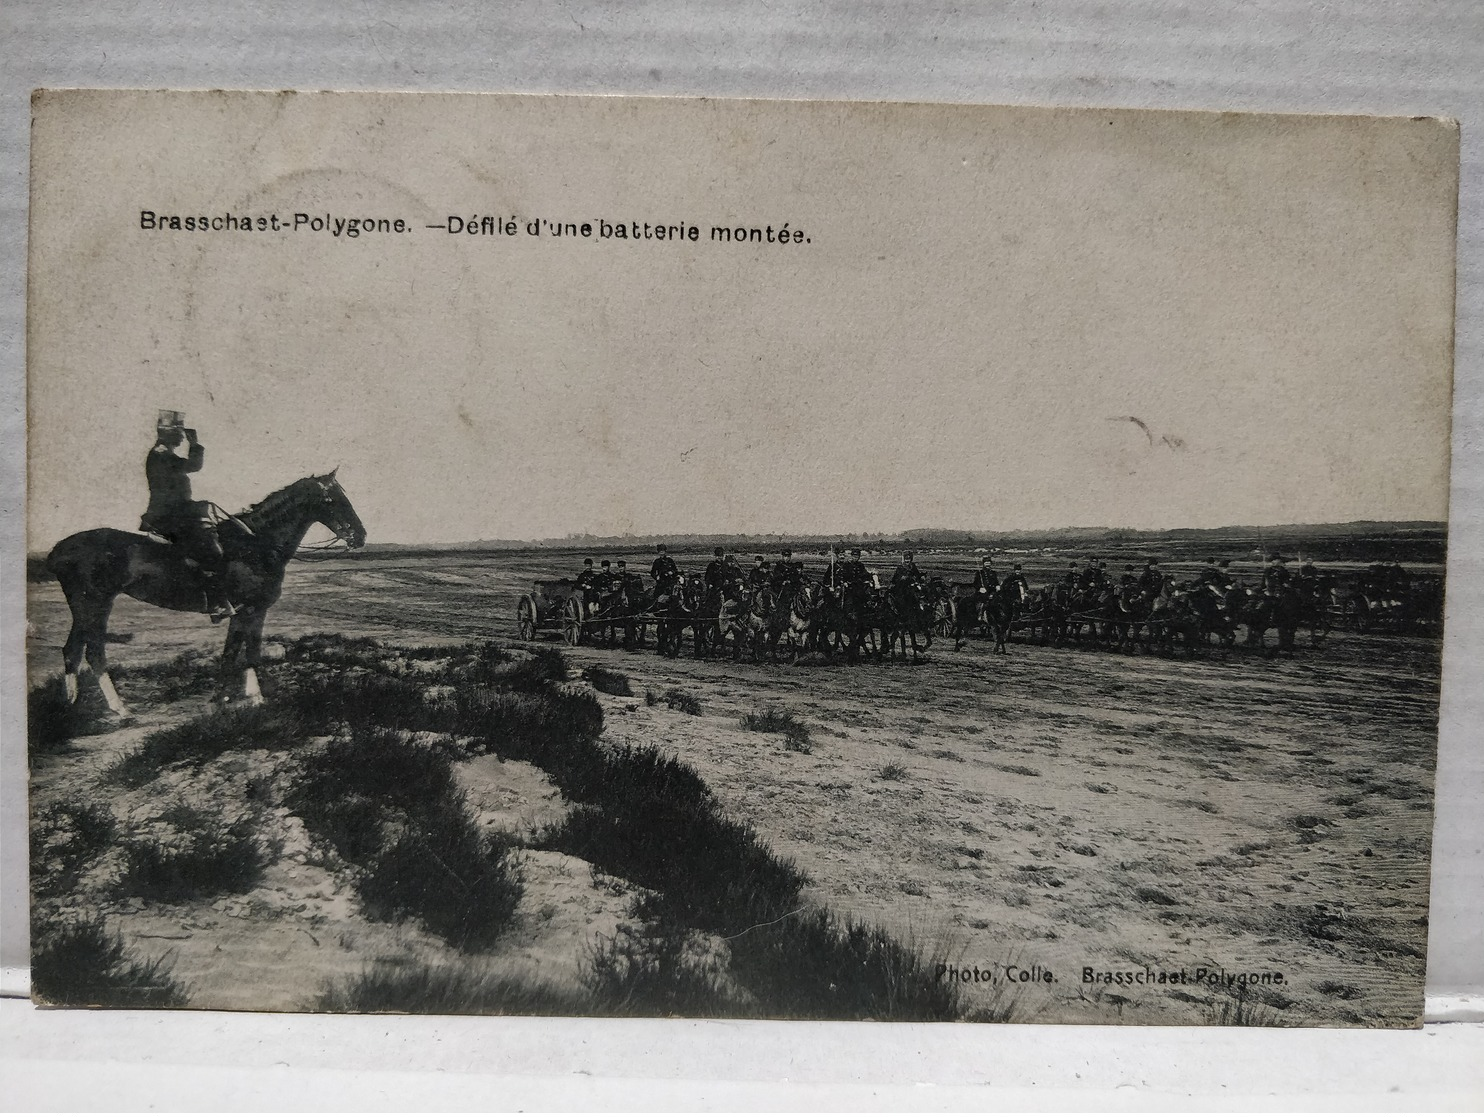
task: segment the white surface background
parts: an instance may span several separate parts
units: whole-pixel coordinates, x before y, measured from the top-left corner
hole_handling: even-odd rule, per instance
[[[1433,997],[1484,992],[1484,576],[1484,7],[1475,0],[1352,0],[1344,4],[1243,0],[944,3],[555,3],[239,2],[207,4],[0,0],[0,642],[0,963],[25,964],[24,575],[24,268],[29,90],[43,86],[437,89],[842,98],[1456,116],[1463,124],[1449,592],[1428,988]],[[1443,1024],[1408,1034],[931,1026],[766,1025],[671,1022],[450,1021],[33,1011],[23,1000],[0,1001],[0,1066],[7,1107],[171,1104],[194,1107],[566,1107],[605,1104],[843,1107],[908,1106],[1478,1106],[1484,1103],[1484,1030]]]

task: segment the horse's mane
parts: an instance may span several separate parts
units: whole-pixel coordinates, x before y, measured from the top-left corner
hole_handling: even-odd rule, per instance
[[[279,519],[286,510],[294,507],[299,490],[307,485],[321,479],[314,476],[308,476],[299,479],[281,488],[270,493],[261,500],[251,505],[237,516],[241,519],[249,519],[267,525]]]

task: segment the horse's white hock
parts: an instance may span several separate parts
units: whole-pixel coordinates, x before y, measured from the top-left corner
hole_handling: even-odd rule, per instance
[[[116,715],[123,716],[127,714],[127,710],[120,698],[111,679],[109,672],[105,671],[99,675],[99,687],[110,710]]]

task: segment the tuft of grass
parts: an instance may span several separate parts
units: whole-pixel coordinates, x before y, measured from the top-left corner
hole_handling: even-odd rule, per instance
[[[652,707],[657,706],[662,700],[660,695],[655,691],[651,689],[646,689],[644,696],[645,706]]]
[[[524,691],[542,691],[552,683],[564,681],[568,676],[568,667],[565,657],[554,648],[539,648],[531,651],[527,657],[517,661],[506,670],[497,675],[494,681],[507,688]]]
[[[95,859],[107,849],[117,836],[117,821],[108,808],[84,801],[75,804],[59,803],[50,806],[38,813],[32,826],[31,874],[33,893],[38,896],[59,896],[74,890],[83,873]]]
[[[547,984],[491,975],[485,967],[471,962],[432,964],[379,959],[354,978],[331,982],[317,1000],[315,1009],[328,1012],[403,1013],[546,1016],[551,1015],[575,1016],[590,1011],[585,998]]]
[[[168,955],[136,962],[127,955],[121,937],[108,935],[102,916],[64,920],[33,918],[32,935],[31,981],[33,998],[42,1003],[60,1005],[141,1008],[181,1007],[186,1001],[186,990],[169,976]]]
[[[887,781],[901,781],[906,779],[909,774],[908,770],[901,765],[894,763],[888,763],[880,768],[877,773],[880,779]]]
[[[732,973],[754,995],[770,1017],[916,1021],[960,1019],[964,1013],[958,984],[939,979],[938,966],[947,963],[946,951],[919,952],[912,944],[904,944],[877,926],[849,919],[843,921],[824,908],[811,908],[769,924],[748,929],[730,939]]]
[[[247,891],[258,885],[269,857],[255,835],[254,819],[245,816],[229,824],[220,818],[193,807],[179,805],[163,812],[150,832],[124,840],[125,867],[119,886],[123,894],[164,902],[180,902],[206,896]]]
[[[620,697],[632,697],[633,693],[628,676],[621,672],[594,665],[584,669],[583,677],[597,691]]]
[[[1220,1026],[1249,1027],[1285,1027],[1285,1021],[1277,1010],[1259,1000],[1254,990],[1245,985],[1238,985],[1232,993],[1221,996],[1205,1010],[1205,1016],[1208,1023]]]
[[[590,1011],[615,1016],[737,1016],[739,1007],[728,989],[725,964],[709,952],[703,939],[685,926],[662,917],[621,925],[613,937],[599,936],[587,962],[584,980],[596,1001]]]
[[[702,704],[694,695],[679,688],[672,687],[665,692],[663,700],[669,708],[691,716],[700,716],[703,712]]]
[[[773,706],[764,706],[744,715],[740,720],[741,728],[751,731],[769,733],[783,733],[796,726],[801,726],[800,722],[789,712],[781,707]]]

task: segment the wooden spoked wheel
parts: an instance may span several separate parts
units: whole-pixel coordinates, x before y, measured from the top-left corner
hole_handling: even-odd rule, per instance
[[[518,632],[520,639],[529,641],[536,639],[538,621],[537,610],[534,602],[529,596],[523,596],[518,603],[517,614]]]
[[[572,597],[566,601],[563,612],[563,634],[567,644],[571,646],[579,646],[583,641],[583,614],[584,610],[582,600],[578,597]]]

